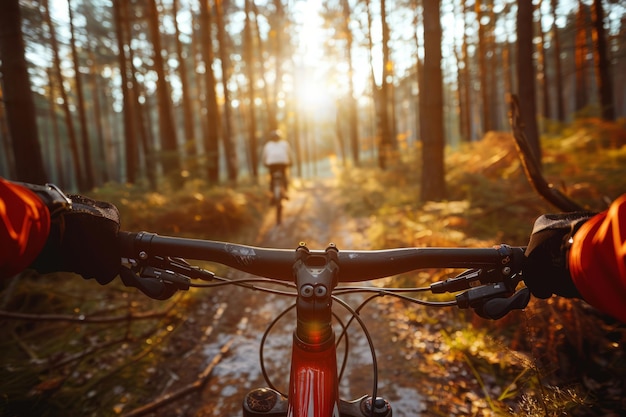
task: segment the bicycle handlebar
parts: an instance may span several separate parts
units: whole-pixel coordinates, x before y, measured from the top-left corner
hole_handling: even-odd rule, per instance
[[[510,263],[520,264],[525,248],[501,245],[493,248],[401,248],[382,250],[356,251],[349,250],[337,252],[337,262],[339,267],[338,282],[356,282],[373,280],[424,268],[478,268],[483,269],[504,268]],[[250,274],[282,281],[293,281],[293,268],[296,257],[295,250],[257,247],[223,242],[163,236],[145,232],[133,233],[120,231],[119,236],[122,257],[136,259],[148,259],[152,257],[174,258],[178,257],[219,263]],[[314,268],[317,256],[321,256],[326,252],[321,250],[310,250],[309,265]],[[300,243],[301,248],[306,244]]]

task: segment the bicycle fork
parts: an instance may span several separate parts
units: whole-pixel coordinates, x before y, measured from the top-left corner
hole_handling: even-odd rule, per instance
[[[247,394],[243,403],[243,417],[392,417],[390,403],[379,397],[373,401],[371,395],[352,401],[339,400],[338,389],[338,379],[335,335],[331,325],[332,317],[332,291],[337,284],[337,248],[331,244],[324,255],[311,255],[303,242],[296,251],[296,260],[294,264],[294,272],[298,289],[297,312],[297,326],[294,336],[288,398],[284,398],[280,393],[268,388],[257,389]]]
[[[372,396],[367,396],[351,401],[340,400],[338,396],[336,350],[333,338],[326,346],[315,347],[298,340],[294,333],[293,356],[290,378],[289,398],[282,397],[280,393],[269,388],[262,388],[251,391],[246,396],[243,403],[243,417],[392,417],[391,407],[386,400],[379,398],[374,402],[374,409],[372,413]]]

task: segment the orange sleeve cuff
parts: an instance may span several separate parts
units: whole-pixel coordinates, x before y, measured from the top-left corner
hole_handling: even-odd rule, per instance
[[[28,267],[36,258],[45,245],[50,229],[50,217],[48,209],[39,197],[31,191],[23,187],[0,178],[0,245],[2,249],[0,253],[0,278],[8,278]]]
[[[569,261],[570,272],[575,285],[585,300],[590,304],[602,311],[626,323],[626,193],[612,203],[608,210],[595,216],[584,224],[575,235],[570,252]]]

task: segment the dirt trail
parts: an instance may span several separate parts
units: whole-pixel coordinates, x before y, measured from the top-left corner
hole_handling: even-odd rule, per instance
[[[222,355],[202,393],[188,396],[153,415],[218,416],[240,416],[243,396],[252,389],[266,386],[260,370],[258,350],[263,333],[272,319],[294,302],[292,298],[274,296],[235,287],[226,287],[207,295],[190,327],[196,326],[190,337],[199,342],[189,352],[185,365],[194,368],[186,370],[174,367],[170,370],[172,385],[180,384],[183,374],[198,375],[214,357]],[[332,241],[340,249],[369,249],[364,236],[365,222],[346,217],[335,202],[338,193],[331,178],[298,184],[289,191],[290,198],[285,205],[283,225],[275,226],[273,212],[268,213],[259,234],[258,240],[249,244],[261,246],[295,249],[300,241],[305,241],[311,249],[323,249]],[[406,371],[407,363],[400,346],[392,342],[398,338],[385,313],[392,305],[387,302],[373,302],[364,309],[362,315],[375,342],[379,368],[379,381],[378,394],[391,400],[395,417],[418,416],[425,407],[416,389],[415,374]],[[342,397],[352,399],[370,393],[372,388],[372,372],[370,351],[365,339],[358,331],[358,326],[353,325],[347,371],[340,388]],[[293,316],[289,315],[272,330],[265,347],[266,366],[277,388],[283,392],[287,388]],[[358,304],[359,296],[351,296],[346,299],[353,307]],[[220,349],[228,343],[228,352],[220,354]]]

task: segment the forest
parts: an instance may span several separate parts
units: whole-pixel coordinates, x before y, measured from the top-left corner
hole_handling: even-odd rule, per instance
[[[314,162],[334,154],[347,164],[388,167],[404,149],[421,146],[427,151],[421,167],[432,173],[422,190],[426,199],[441,198],[444,173],[443,148],[480,139],[488,131],[508,130],[506,93],[519,94],[528,137],[539,151],[539,133],[583,115],[615,120],[626,113],[625,97],[624,6],[618,1],[460,1],[336,1],[324,2],[184,1],[11,0],[2,2],[3,82],[2,86],[0,175],[33,182],[52,181],[69,190],[86,191],[108,182],[143,183],[156,190],[160,179],[202,178],[213,184],[259,178],[259,151],[269,131],[281,128],[297,153],[294,171],[300,176],[312,173]]]
[[[510,97],[518,98],[523,131],[547,181],[586,209],[598,211],[626,191],[626,5],[618,0],[0,0],[0,177],[32,183],[53,183],[67,191],[114,203],[119,208],[122,229],[291,249],[303,239],[318,249],[332,241],[343,249],[386,249],[396,247],[489,247],[499,244],[526,245],[534,218],[556,209],[540,197],[526,178],[511,132]],[[191,289],[164,300],[152,300],[117,279],[104,286],[69,273],[38,274],[28,269],[14,278],[0,281],[0,416],[38,415],[45,416],[207,416],[240,415],[242,394],[262,384],[256,349],[270,316],[277,316],[285,303],[242,288]],[[626,407],[626,326],[575,298],[536,299],[498,321],[485,320],[468,310],[423,308],[382,297],[362,312],[379,349],[381,390],[392,397],[394,416],[618,416]],[[295,154],[282,227],[274,224],[267,193],[267,171],[260,161],[262,146],[275,129],[281,130]],[[268,349],[269,370],[284,378],[292,329],[281,321]],[[360,363],[360,338],[354,344],[342,389],[370,380],[371,365]],[[384,282],[413,287],[448,278],[452,271],[431,269],[390,278]],[[239,278],[220,266],[200,264],[220,275]]]

